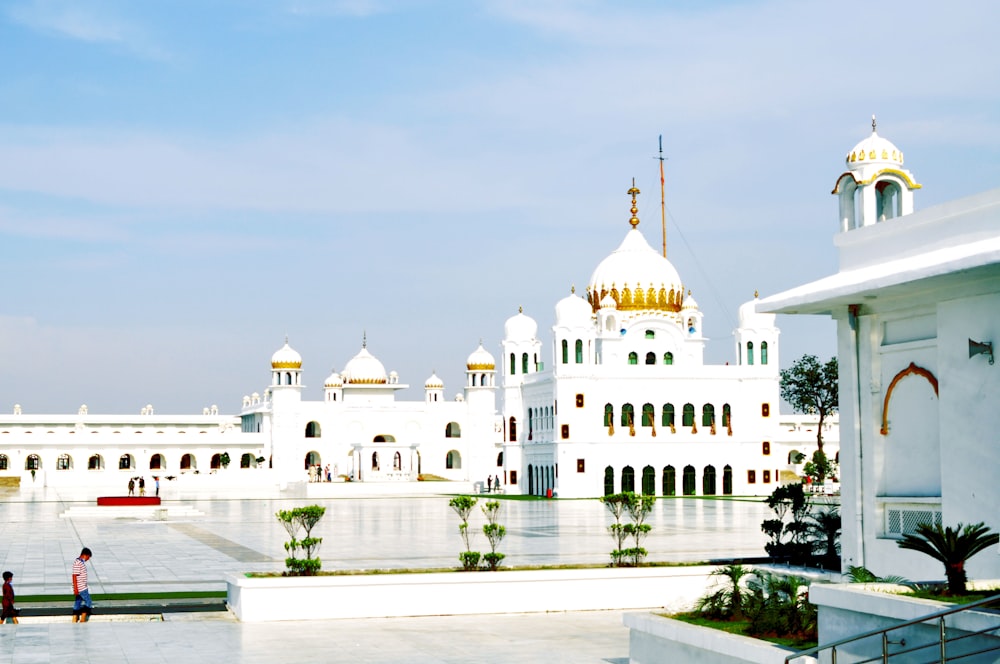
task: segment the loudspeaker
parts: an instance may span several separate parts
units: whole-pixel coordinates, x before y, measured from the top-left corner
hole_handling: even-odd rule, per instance
[[[984,354],[988,356],[991,366],[994,362],[992,342],[978,342],[971,339],[968,340],[969,348],[969,359],[980,354]]]

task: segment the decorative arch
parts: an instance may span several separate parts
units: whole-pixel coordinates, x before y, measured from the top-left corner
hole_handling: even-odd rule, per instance
[[[149,466],[149,470],[162,470],[166,468],[166,461],[164,455],[159,453],[155,453],[150,457]]]
[[[888,435],[888,413],[890,401],[894,390],[898,383],[904,378],[910,375],[917,375],[923,377],[930,383],[934,390],[935,396],[939,396],[938,387],[938,381],[932,372],[911,362],[907,368],[897,373],[890,383],[885,395],[884,400],[882,414],[882,425],[880,431],[882,436]]]
[[[461,438],[461,428],[458,422],[454,422],[450,422],[446,425],[445,434],[446,438]]]
[[[447,452],[446,459],[446,469],[462,469],[461,454],[456,450],[451,450]]]
[[[393,443],[397,441],[394,436],[390,434],[380,434],[373,437],[373,443]]]
[[[319,423],[315,421],[310,421],[307,425],[305,431],[305,438],[321,438],[321,427]]]

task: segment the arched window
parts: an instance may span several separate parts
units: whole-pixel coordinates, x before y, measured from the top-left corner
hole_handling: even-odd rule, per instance
[[[635,352],[630,352],[628,356],[628,365],[637,365],[638,361],[638,354]]]
[[[614,409],[610,403],[605,405],[604,410],[604,427],[613,427]]]
[[[661,424],[664,427],[673,427],[675,423],[675,412],[673,404],[668,404],[663,405]]]
[[[656,361],[656,356],[654,352],[647,352],[645,359],[645,365],[655,365]]]
[[[747,361],[748,365],[753,365],[754,363],[753,342],[747,342]]]
[[[634,424],[634,407],[630,404],[627,403],[622,406],[621,421],[621,426],[626,427],[630,426]]]
[[[215,470],[220,469],[222,464],[221,463],[221,454],[216,453],[211,456],[210,462],[210,469]]]
[[[614,493],[614,471],[611,466],[607,466],[604,475],[604,495],[610,495]]]
[[[401,471],[401,455],[399,451],[394,453],[393,462],[393,471]]]
[[[675,468],[671,465],[663,467],[662,474],[662,495],[667,496],[672,496],[676,495],[676,477]]]
[[[527,468],[528,478],[528,495],[534,495],[535,480],[534,476],[533,467],[530,463]]]
[[[497,467],[502,467],[503,465],[503,452],[501,451],[498,455],[497,460],[497,464],[496,462]]]
[[[447,438],[461,438],[461,431],[459,423],[455,422],[450,422],[446,425],[445,436]]]
[[[516,442],[517,438],[517,425],[515,417],[511,416],[509,419],[509,442]]]
[[[646,427],[650,427],[654,426],[655,411],[652,404],[647,403],[642,406],[642,426]]]
[[[313,450],[307,453],[305,457],[304,464],[304,469],[307,470],[313,466],[321,465],[321,456],[317,451]]]
[[[461,469],[461,457],[459,452],[455,450],[452,450],[447,453],[446,460],[446,469]]]
[[[766,341],[762,341],[760,345],[760,361],[761,365],[768,365],[768,345]]]
[[[577,339],[575,345],[576,364],[583,364],[583,344],[582,340]]]
[[[154,454],[150,457],[149,468],[151,470],[159,470],[164,469],[166,465],[165,461],[165,457],[161,454],[157,453],[158,454]]]
[[[663,357],[663,365],[672,365],[674,360],[672,352],[666,352]]]
[[[569,359],[569,353],[568,340],[561,340],[562,358],[562,364],[568,364]]]
[[[528,440],[532,440],[534,427],[535,413],[532,408],[528,408],[527,416],[528,418]]]
[[[181,459],[180,464],[180,470],[190,470],[196,468],[196,461],[195,457],[191,454],[184,454]]]
[[[732,484],[732,470],[731,466],[727,464],[724,468],[723,477],[723,495],[732,495],[733,491]]]
[[[25,470],[29,471],[33,470],[37,471],[41,469],[41,462],[40,457],[36,454],[31,454],[26,458],[25,465]]]
[[[715,416],[714,405],[710,404],[705,404],[703,407],[703,422],[702,426],[706,427],[710,427],[714,425],[715,421]]]
[[[683,495],[695,495],[696,491],[696,473],[694,467],[688,464],[683,471]]]
[[[380,470],[379,456],[378,452],[373,452],[371,460],[371,470],[376,471]]]
[[[642,479],[642,495],[655,495],[655,469],[651,466],[647,466],[643,468]]]
[[[511,376],[516,374],[516,358],[514,353],[510,353],[510,372]]]
[[[708,464],[703,471],[703,495],[715,495],[716,491],[716,472],[714,466]]]
[[[645,330],[645,334],[644,335],[646,339],[654,339],[655,337],[655,331],[653,330]]]
[[[528,371],[528,354],[523,352],[522,357],[522,373],[527,375]]]
[[[694,406],[688,403],[683,406],[682,423],[683,426],[694,426],[694,419],[695,415]]]
[[[71,470],[73,465],[72,461],[72,457],[68,454],[62,454],[58,456],[57,461],[56,470]]]
[[[305,431],[305,438],[317,438],[321,437],[321,428],[319,423],[315,421],[312,421],[307,424]]]
[[[247,469],[253,467],[255,459],[252,454],[247,453],[241,454],[240,467],[242,469]]]
[[[134,465],[132,457],[130,454],[125,454],[120,457],[119,462],[119,470],[128,470],[133,469]]]
[[[731,419],[731,406],[727,403],[723,405],[722,424],[723,427],[730,427]]]
[[[388,434],[380,434],[373,437],[373,443],[391,443],[396,442],[395,436]]]
[[[96,454],[89,457],[88,462],[88,470],[102,470],[104,466],[103,458],[99,455]]]
[[[4,471],[8,470],[9,466],[9,458],[5,455],[0,455],[0,471]]]
[[[622,469],[621,484],[621,492],[635,492],[634,477],[634,471],[631,466],[627,466]]]

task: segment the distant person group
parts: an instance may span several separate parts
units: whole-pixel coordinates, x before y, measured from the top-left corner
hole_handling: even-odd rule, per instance
[[[134,496],[136,486],[138,486],[139,492],[139,496],[145,496],[146,481],[143,475],[137,478],[134,477],[129,479],[127,487],[129,496]],[[155,490],[155,496],[159,496],[160,485],[159,476],[154,476]]]
[[[332,482],[334,477],[338,475],[338,467],[334,464],[332,471],[329,463],[324,467],[318,464],[312,465],[308,466],[309,482],[313,483],[320,482]]]
[[[486,485],[488,493],[493,492],[501,492],[501,484],[499,476],[492,477],[488,475]]]
[[[87,563],[92,556],[92,551],[84,546],[79,557],[73,561],[71,575],[74,600],[72,616],[72,622],[88,622],[93,610],[93,603],[89,591]],[[3,571],[2,610],[0,614],[0,623],[7,623],[18,624],[20,611],[15,605],[15,593],[13,587],[13,573],[9,571]]]

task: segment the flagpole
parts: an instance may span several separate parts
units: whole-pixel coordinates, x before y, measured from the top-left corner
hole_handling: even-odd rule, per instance
[[[662,236],[662,253],[665,259],[667,255],[667,246],[665,214],[665,189],[664,166],[664,161],[662,145],[662,135],[659,135],[659,159],[661,190],[661,214]]]

